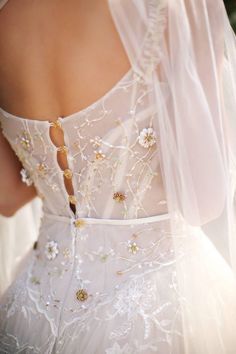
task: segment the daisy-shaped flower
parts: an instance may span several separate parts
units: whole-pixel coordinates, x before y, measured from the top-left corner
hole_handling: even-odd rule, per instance
[[[148,128],[144,128],[140,133],[138,139],[139,144],[145,148],[148,148],[152,146],[156,143],[156,135],[154,129],[150,127]]]
[[[59,244],[55,241],[48,241],[45,246],[45,251],[46,257],[50,260],[52,260],[56,258],[59,252],[58,245]]]

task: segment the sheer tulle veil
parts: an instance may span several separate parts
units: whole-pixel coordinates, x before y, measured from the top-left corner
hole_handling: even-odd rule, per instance
[[[150,104],[155,103],[158,108],[158,117],[155,123],[159,134],[163,176],[167,195],[168,206],[171,217],[172,234],[177,263],[176,269],[177,275],[176,291],[180,293],[182,299],[180,310],[183,314],[183,324],[185,343],[185,353],[192,354],[234,353],[236,349],[236,229],[235,225],[236,145],[236,59],[235,36],[229,22],[222,0],[182,0],[124,1],[109,0],[113,15],[131,62],[138,75],[148,75],[151,85],[153,85],[155,94],[150,94]],[[144,46],[148,41],[152,43],[148,52]]]
[[[185,354],[233,354],[236,350],[236,202],[235,194],[236,184],[236,46],[235,36],[229,22],[222,0],[109,0],[110,10],[131,64],[138,75],[145,75],[153,89],[149,97],[150,103],[157,106],[158,114],[154,123],[158,132],[161,160],[161,165],[167,198],[168,209],[171,216],[171,234],[176,261],[176,281],[173,285],[181,298],[180,307],[185,344]]]

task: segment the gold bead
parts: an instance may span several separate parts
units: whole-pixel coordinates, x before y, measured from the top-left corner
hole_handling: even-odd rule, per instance
[[[74,205],[77,203],[77,200],[75,196],[73,195],[69,195],[68,198],[69,202]]]
[[[55,121],[50,122],[50,126],[56,128],[61,128],[61,123],[58,119]]]
[[[68,152],[68,147],[64,145],[61,146],[56,149],[59,151],[59,152],[67,154]]]
[[[81,219],[78,219],[74,221],[74,224],[76,228],[80,228],[84,227],[86,223],[85,224],[85,220]]]
[[[113,195],[113,199],[118,202],[119,202],[119,203],[124,201],[126,198],[125,194],[121,192],[115,192]]]
[[[77,300],[82,301],[83,301],[87,300],[88,296],[88,294],[86,290],[84,289],[80,289],[76,292],[76,296]]]
[[[135,254],[139,251],[139,248],[137,244],[135,243],[137,242],[130,242],[128,248],[130,253]]]
[[[65,169],[63,172],[64,175],[66,179],[71,179],[73,175],[72,171],[69,169]]]

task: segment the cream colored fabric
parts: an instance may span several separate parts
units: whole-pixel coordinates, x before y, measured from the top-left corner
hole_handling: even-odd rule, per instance
[[[0,257],[1,261],[0,274],[0,296],[12,282],[18,270],[19,264],[29,250],[32,246],[37,237],[39,223],[41,203],[38,199],[33,202],[28,204],[23,208],[17,212],[16,216],[9,218],[0,217]]]
[[[18,117],[1,109],[1,120],[4,134],[23,163],[26,176],[34,182],[43,200],[44,215],[40,229],[37,247],[29,253],[28,265],[5,295],[0,305],[1,341],[5,351],[20,351],[45,353],[58,352],[96,353],[98,346],[101,353],[216,354],[233,354],[236,347],[236,212],[235,208],[236,168],[235,128],[236,96],[236,55],[235,36],[230,26],[222,0],[128,0],[110,0],[109,4],[116,27],[133,67],[106,95],[84,110],[58,120],[52,129],[63,129],[66,147],[58,148],[67,154],[70,170],[65,173],[73,181],[74,195],[69,197],[64,185],[63,173],[57,163],[57,151],[50,138],[51,122],[30,121],[29,117]],[[150,216],[168,212],[169,219],[150,223]],[[75,216],[69,205],[69,201],[77,207]],[[143,217],[142,223],[133,221]],[[41,333],[36,337],[30,334]]]

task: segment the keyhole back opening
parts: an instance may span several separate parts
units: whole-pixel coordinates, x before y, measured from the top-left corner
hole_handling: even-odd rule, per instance
[[[68,203],[70,208],[75,215],[77,210],[76,207],[77,202],[76,197],[74,194],[73,177],[73,172],[69,165],[68,157],[69,151],[69,147],[65,143],[65,139],[64,132],[60,117],[57,120],[50,123],[50,133],[49,131],[50,138],[53,144],[57,150],[57,161],[60,168],[62,175],[63,173],[63,178],[65,189],[67,193]]]

